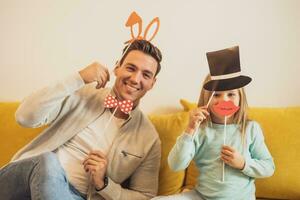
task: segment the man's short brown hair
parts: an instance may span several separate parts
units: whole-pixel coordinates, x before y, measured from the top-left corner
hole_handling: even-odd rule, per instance
[[[123,49],[123,54],[125,51],[127,52],[121,57],[120,64],[121,66],[123,62],[126,57],[130,51],[137,50],[149,55],[154,58],[157,62],[157,69],[155,75],[156,76],[160,71],[161,67],[160,63],[162,59],[162,55],[160,50],[155,46],[153,44],[146,40],[136,40],[129,44]],[[128,47],[128,50],[126,51],[126,50]],[[130,45],[129,47],[127,46]]]

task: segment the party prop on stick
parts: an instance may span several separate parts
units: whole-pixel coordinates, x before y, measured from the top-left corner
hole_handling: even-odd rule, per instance
[[[104,107],[107,108],[114,108],[114,110],[111,117],[109,118],[108,122],[105,127],[104,130],[105,130],[108,125],[111,121],[112,118],[117,110],[118,109],[120,109],[123,113],[128,114],[132,110],[133,106],[133,102],[131,100],[127,100],[119,101],[113,96],[112,95],[108,95],[105,99],[104,103]]]
[[[232,115],[239,110],[239,106],[235,106],[233,102],[231,101],[221,101],[217,104],[212,106],[213,111],[221,116],[222,116],[225,118],[224,121],[224,130],[223,141],[223,145],[226,145],[226,133],[227,117]],[[224,182],[225,176],[225,164],[223,160],[222,178],[222,182]]]
[[[141,17],[134,11],[130,14],[130,15],[125,25],[126,27],[130,27],[131,39],[125,42],[125,44],[128,44],[126,48],[123,52],[121,57],[122,58],[118,60],[117,65],[118,65],[120,61],[126,53],[133,41],[138,40],[146,40],[150,42],[152,41],[158,32],[160,25],[160,21],[158,17],[156,17],[148,24],[146,28],[143,36],[141,36],[142,32],[142,28],[143,22]],[[154,31],[152,36],[148,39],[147,40],[148,33],[153,24],[157,23],[155,24],[157,24]],[[136,36],[135,37],[134,31],[134,27],[135,27],[138,26],[138,32]]]
[[[131,100],[127,100],[119,101],[113,96],[109,94],[105,99],[104,102],[104,107],[107,108],[114,108],[113,112],[105,126],[103,130],[103,133],[105,133],[109,125],[117,110],[120,109],[123,113],[128,114],[132,110],[133,106],[133,102]],[[98,147],[100,142],[98,139],[96,145]]]
[[[103,130],[103,134],[105,139],[106,139],[105,134],[108,127],[117,110],[120,109],[123,113],[127,114],[131,111],[133,107],[133,103],[131,100],[127,100],[119,101],[113,96],[109,94],[110,95],[107,95],[104,101],[104,107],[107,108],[114,108],[114,110],[108,121],[105,126]],[[96,147],[99,147],[100,140],[98,138],[96,142]],[[89,176],[89,181],[93,186],[93,184],[91,181],[91,176]],[[107,141],[106,141],[107,143],[105,144],[109,145]],[[89,197],[88,199],[90,199]]]
[[[241,75],[240,61],[239,54],[239,46],[235,46],[230,48],[224,49],[218,51],[208,52],[206,54],[209,66],[211,80],[204,84],[203,88],[209,91],[226,91],[240,88],[245,86],[250,83],[252,79],[247,76]],[[212,106],[212,109],[221,116],[224,116],[224,132],[223,145],[227,144],[226,143],[226,130],[227,120],[228,116],[232,116],[236,112],[238,111],[239,107],[234,105],[232,101],[222,101],[217,104]],[[222,180],[224,183],[225,175],[225,164],[223,161],[223,169]]]
[[[222,116],[226,116],[224,117],[234,114],[237,110],[238,112],[239,106],[235,106],[233,102],[231,101],[220,101],[219,103],[212,106],[213,110],[217,113]]]
[[[141,36],[142,30],[142,23],[143,23],[141,18],[136,12],[132,12],[127,21],[125,26],[128,27],[130,27],[131,35],[132,38],[126,42],[125,43],[125,44],[130,43],[135,40],[146,40],[150,42],[155,36],[157,33],[159,29],[160,25],[160,21],[158,17],[156,17],[148,24],[146,28],[143,36]],[[153,34],[148,40],[147,38],[148,32],[154,23],[156,23],[157,24]],[[138,32],[136,37],[134,34],[134,26],[137,25],[138,25]]]

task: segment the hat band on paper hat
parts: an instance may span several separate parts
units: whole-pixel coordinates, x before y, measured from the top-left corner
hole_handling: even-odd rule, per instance
[[[237,72],[235,73],[225,74],[223,75],[211,76],[211,80],[219,80],[233,78],[237,77],[241,75],[241,72]]]

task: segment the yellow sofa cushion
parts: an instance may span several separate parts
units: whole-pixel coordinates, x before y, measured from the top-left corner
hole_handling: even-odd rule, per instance
[[[30,128],[24,128],[18,125],[15,120],[14,115],[15,112],[19,104],[20,103],[0,103],[0,138],[1,136],[0,145],[0,167],[1,167],[7,163],[8,163],[11,158],[16,152],[18,150],[34,138],[37,134],[41,132],[43,128],[32,129]]]
[[[265,141],[274,159],[275,165],[275,172],[272,177],[263,179],[256,179],[256,193],[257,197],[264,198],[289,199],[300,199],[300,158],[300,141],[299,137],[300,131],[300,107],[290,107],[286,108],[249,108],[249,117],[259,123],[264,131]],[[187,169],[186,182],[190,185],[196,182],[195,177],[198,173],[195,166],[191,166]],[[185,100],[181,100],[181,104],[186,112],[196,107],[196,104]]]
[[[185,112],[186,110],[187,112],[197,107],[197,104],[184,99],[180,99],[180,103],[182,106]]]
[[[187,112],[178,112],[178,113],[162,115],[150,115],[149,117],[156,129],[159,134],[161,140],[162,150],[162,154],[160,170],[159,187],[159,195],[165,195],[172,194],[180,192],[184,182],[185,175],[185,171],[173,172],[169,167],[167,161],[168,154],[175,143],[177,138],[184,130],[187,124],[188,114]]]

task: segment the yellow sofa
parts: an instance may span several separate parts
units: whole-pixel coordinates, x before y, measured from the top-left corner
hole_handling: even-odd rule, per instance
[[[277,199],[300,199],[300,139],[298,135],[300,132],[300,107],[289,107],[285,108],[253,108],[249,109],[249,116],[260,123],[264,132],[266,142],[274,158],[276,167],[275,174],[269,178],[256,180],[256,186],[257,190],[256,194],[258,198]],[[177,138],[182,132],[187,124],[188,118],[188,111],[197,105],[185,100],[181,100],[184,109],[180,112],[162,115],[150,115],[149,117],[159,133],[162,143],[162,156],[160,174],[159,195],[173,194],[181,191],[186,188],[191,189],[194,185],[198,173],[193,163],[184,171],[174,172],[169,169],[167,162],[167,157],[170,150],[174,144]],[[1,102],[0,107],[0,167],[6,164],[17,150],[27,143],[45,128],[34,129],[24,128],[16,124],[14,117],[14,113],[19,103],[9,103]]]

